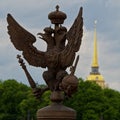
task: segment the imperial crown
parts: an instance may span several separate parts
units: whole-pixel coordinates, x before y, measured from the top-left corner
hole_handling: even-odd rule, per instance
[[[63,24],[64,20],[68,17],[67,16],[64,12],[60,11],[59,10],[59,6],[57,4],[56,9],[56,11],[54,11],[50,13],[49,13],[48,17],[51,21],[52,24]]]

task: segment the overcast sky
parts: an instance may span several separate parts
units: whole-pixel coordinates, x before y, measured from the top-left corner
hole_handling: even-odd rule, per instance
[[[30,32],[37,37],[36,47],[41,50],[46,50],[46,44],[35,35],[39,32],[42,32],[44,28],[52,25],[48,19],[48,13],[55,10],[55,6],[58,4],[60,6],[60,10],[67,14],[67,18],[63,24],[69,29],[78,13],[80,7],[82,6],[83,8],[84,28],[84,32],[83,39],[80,50],[78,53],[80,55],[80,59],[77,68],[76,73],[75,73],[77,77],[82,77],[84,80],[88,76],[91,70],[91,65],[93,49],[93,39],[94,25],[94,21],[97,20],[97,37],[98,43],[99,69],[100,73],[104,76],[105,81],[109,86],[111,88],[120,91],[120,34],[120,0],[71,0],[16,0],[0,0],[0,79],[4,80],[9,79],[15,79],[20,82],[28,84],[26,77],[22,69],[19,65],[16,58],[16,54],[20,54],[22,53],[16,50],[10,41],[9,37],[7,33],[7,25],[6,18],[8,13],[12,14],[12,15],[19,23],[22,26]],[[32,67],[27,64],[27,61],[25,61],[29,71],[35,80],[38,84],[45,83],[42,77],[42,73],[44,69]]]

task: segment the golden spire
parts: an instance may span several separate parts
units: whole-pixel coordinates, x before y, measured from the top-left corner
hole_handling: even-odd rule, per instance
[[[97,48],[97,36],[96,27],[97,21],[95,19],[94,25],[95,23],[94,32],[94,47],[93,54],[92,67],[99,67],[98,62]]]
[[[97,37],[96,26],[97,22],[95,19],[94,25],[95,23],[94,30],[94,45],[93,56],[91,70],[89,77],[88,75],[86,79],[88,81],[94,82],[101,86],[103,88],[105,88],[106,87],[104,77],[100,74],[99,69],[98,61],[97,48]]]

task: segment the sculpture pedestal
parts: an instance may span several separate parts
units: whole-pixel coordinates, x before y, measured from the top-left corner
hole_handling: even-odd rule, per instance
[[[76,111],[70,108],[63,105],[62,104],[63,96],[62,92],[58,91],[54,91],[53,93],[52,91],[51,97],[52,98],[50,98],[53,103],[52,104],[48,106],[38,110],[37,113],[37,120],[76,120]]]
[[[76,111],[70,108],[65,106],[60,103],[52,103],[52,104],[48,106],[38,110],[37,113],[37,120],[76,120]]]

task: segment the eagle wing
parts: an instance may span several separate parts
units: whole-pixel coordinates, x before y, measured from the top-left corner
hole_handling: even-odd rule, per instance
[[[61,58],[61,62],[63,67],[66,67],[71,66],[75,58],[75,54],[79,49],[81,44],[83,33],[83,25],[82,10],[82,6],[79,11],[78,15],[75,20],[69,31],[68,31],[66,35],[66,40],[67,38],[68,42],[65,48],[62,52],[60,56]]]
[[[37,67],[41,67],[45,68],[46,66],[45,59],[44,61],[45,57],[45,53],[40,51],[36,49],[37,48],[33,46],[33,44],[36,40],[36,39],[32,34],[27,31],[17,23],[13,17],[9,14],[7,16],[8,27],[7,25],[8,31],[8,33],[10,36],[11,41],[17,50],[18,49],[20,52],[21,50],[24,57],[28,62],[29,64]]]

